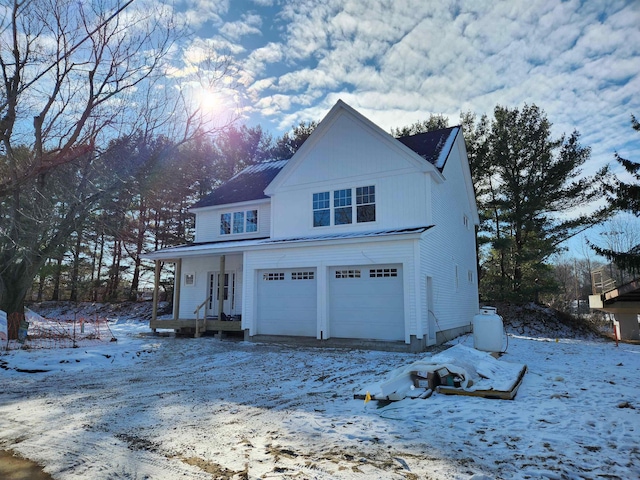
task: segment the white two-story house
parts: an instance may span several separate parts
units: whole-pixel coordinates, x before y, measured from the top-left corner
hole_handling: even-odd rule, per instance
[[[305,337],[322,341],[333,339],[390,342],[415,350],[447,340],[470,329],[473,317],[478,311],[475,228],[479,221],[462,131],[457,127],[396,139],[339,100],[291,160],[266,162],[248,167],[191,208],[196,217],[195,243],[151,252],[146,258],[161,262],[176,262],[173,320],[152,319],[151,328],[195,329],[196,336],[205,330],[244,330],[246,340],[280,337]]]

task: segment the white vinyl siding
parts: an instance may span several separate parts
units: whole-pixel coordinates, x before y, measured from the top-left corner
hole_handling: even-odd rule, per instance
[[[433,228],[427,231],[420,243],[420,266],[422,274],[420,288],[421,309],[429,314],[421,318],[423,331],[435,328],[447,338],[447,330],[467,327],[471,324],[473,317],[478,311],[478,289],[473,273],[476,268],[476,249],[474,228],[471,222],[472,214],[468,209],[469,204],[466,197],[458,149],[454,148],[443,172],[448,181],[441,184],[432,184]],[[428,292],[426,277],[431,277],[431,293]],[[430,333],[429,341],[435,344],[435,339]],[[429,296],[433,300],[431,305],[427,305]],[[469,222],[466,226],[463,218],[468,218]],[[431,318],[432,325],[428,326]]]
[[[195,242],[210,242],[223,239],[228,241],[231,237],[235,240],[262,237],[268,237],[270,233],[270,227],[271,212],[269,200],[259,204],[253,203],[231,207],[227,206],[196,211],[196,219]],[[235,227],[233,221],[233,212],[244,214],[243,233],[238,232],[240,223]],[[223,215],[226,215],[227,224],[223,225]]]
[[[220,257],[215,255],[208,255],[204,256],[195,256],[182,259],[182,271],[193,275],[194,284],[186,288],[183,283],[181,290],[181,294],[179,318],[184,319],[188,319],[195,318],[195,308],[208,298],[210,285],[210,274],[214,272],[219,272],[220,262]],[[242,284],[242,254],[229,254],[225,256],[225,273],[235,273],[235,279],[234,289],[235,297],[235,303],[232,309],[225,310],[225,314],[241,314],[243,285]],[[217,309],[212,313],[217,316]],[[201,317],[204,312],[201,310]]]

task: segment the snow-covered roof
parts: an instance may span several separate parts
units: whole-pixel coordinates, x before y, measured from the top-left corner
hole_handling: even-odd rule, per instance
[[[240,252],[257,247],[279,246],[283,244],[324,241],[335,241],[351,239],[361,239],[403,235],[421,234],[433,226],[420,226],[408,228],[345,233],[336,233],[308,236],[293,237],[273,239],[269,238],[263,238],[246,240],[209,242],[188,244],[171,247],[142,255],[143,258],[154,260],[179,258],[185,256],[234,252]]]

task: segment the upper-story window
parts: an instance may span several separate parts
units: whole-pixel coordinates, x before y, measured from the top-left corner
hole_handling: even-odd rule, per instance
[[[244,229],[244,226],[245,212],[234,212],[233,215],[233,233],[235,234],[239,233],[243,233]]]
[[[322,192],[318,193],[313,193],[313,223],[314,227],[322,226],[326,226],[330,225],[330,207],[329,192]]]
[[[257,232],[258,220],[258,214],[257,210],[251,210],[246,212],[246,221],[245,225],[246,225],[245,231],[248,233]]]
[[[334,193],[334,225],[348,224],[352,223],[352,194],[351,189],[335,190]]]
[[[372,222],[376,220],[375,203],[375,186],[368,186],[364,187],[360,187],[356,188],[357,219],[357,223]]]
[[[258,210],[249,210],[247,211],[241,211],[230,213],[221,213],[220,230],[220,235],[248,233],[257,232]]]
[[[336,225],[352,224],[355,217],[357,223],[373,222],[376,220],[375,203],[375,186],[360,187],[336,190],[333,191],[333,203],[330,202],[330,192],[313,193],[313,227]],[[353,199],[354,195],[356,200],[354,206]]]

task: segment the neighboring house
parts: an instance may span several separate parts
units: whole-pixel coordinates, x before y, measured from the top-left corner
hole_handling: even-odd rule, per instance
[[[145,257],[156,261],[156,273],[160,262],[176,262],[176,281],[173,320],[152,319],[151,328],[194,329],[194,318],[208,317],[206,328],[200,322],[196,335],[202,330],[244,330],[247,339],[283,336],[396,342],[417,351],[470,330],[473,317],[478,311],[475,228],[479,221],[470,171],[461,128],[457,127],[396,139],[340,100],[291,159],[255,164],[236,175],[190,209],[196,216],[195,243],[152,252]]]

